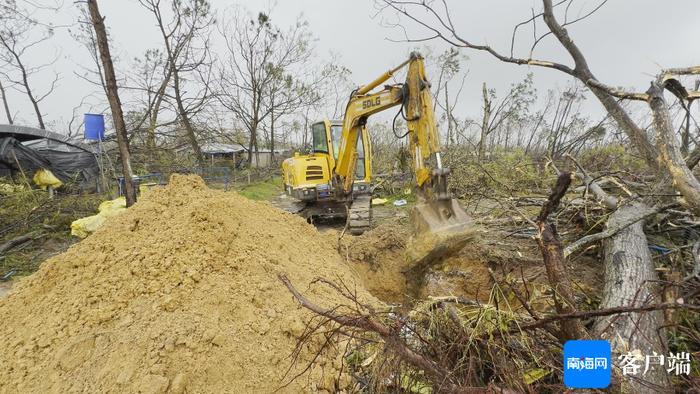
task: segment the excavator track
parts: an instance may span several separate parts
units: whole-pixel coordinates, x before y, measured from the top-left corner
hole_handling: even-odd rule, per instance
[[[372,216],[371,203],[371,194],[362,194],[354,196],[353,202],[349,209],[347,220],[347,226],[350,233],[354,235],[360,235],[370,228]]]

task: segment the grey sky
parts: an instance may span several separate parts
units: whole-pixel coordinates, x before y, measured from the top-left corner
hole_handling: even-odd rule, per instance
[[[700,0],[610,0],[601,10],[587,20],[570,27],[570,34],[586,55],[594,73],[605,83],[644,90],[655,73],[662,67],[685,66],[700,63],[700,46],[696,43],[700,34]],[[331,51],[340,55],[341,62],[351,70],[353,82],[360,84],[367,82],[388,68],[403,61],[411,49],[417,46],[429,46],[437,54],[447,47],[443,42],[435,41],[419,44],[389,42],[386,37],[401,38],[401,31],[383,27],[372,0],[351,1],[305,0],[279,1],[272,14],[272,22],[283,27],[293,23],[301,13],[308,22],[317,39],[318,57],[326,56]],[[452,18],[462,35],[477,43],[488,43],[503,52],[508,52],[513,25],[530,15],[531,7],[540,8],[539,0],[465,0],[451,2]],[[502,64],[484,53],[465,51],[470,58],[467,66],[469,74],[457,111],[459,116],[477,116],[481,108],[481,84],[485,81],[500,93],[531,71],[535,73],[535,84],[542,95],[548,88],[565,87],[569,79],[557,71]],[[133,57],[140,56],[147,48],[159,46],[160,41],[150,16],[133,0],[102,0],[100,6],[114,41],[113,50],[120,58],[118,69],[125,69]],[[56,132],[71,118],[71,111],[92,88],[72,74],[76,64],[89,62],[85,49],[75,44],[66,31],[59,30],[51,43],[32,54],[32,60],[43,59],[53,51],[52,47],[60,48],[62,58],[55,66],[62,79],[56,91],[42,106],[48,120],[56,122]],[[551,38],[538,47],[535,57],[571,64],[567,56]],[[11,93],[11,104],[22,122],[33,125],[35,121],[27,99],[16,93]],[[66,2],[64,11],[49,16],[57,24],[70,24],[77,14],[73,2]],[[238,2],[254,12],[268,8],[268,3],[250,0]],[[531,30],[527,29],[521,33],[518,48],[526,51],[531,41]],[[578,0],[572,9],[589,9],[598,2],[588,0]],[[413,37],[421,37],[423,33],[416,25],[406,22],[407,33]],[[34,78],[33,82],[39,91],[50,79],[50,75]],[[233,3],[225,0],[211,0],[215,9],[222,9]],[[598,104],[591,100],[586,107],[592,114],[598,111]],[[91,110],[83,107],[77,113]]]

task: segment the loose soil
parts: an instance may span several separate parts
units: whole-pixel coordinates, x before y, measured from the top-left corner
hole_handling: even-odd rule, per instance
[[[9,295],[0,301],[0,393],[130,392],[171,393],[229,392],[236,393],[305,392],[337,392],[347,388],[348,379],[336,380],[342,354],[324,352],[309,373],[284,386],[314,358],[319,341],[313,341],[302,349],[297,365],[284,377],[291,364],[290,356],[310,314],[299,306],[276,276],[284,272],[298,289],[321,306],[334,306],[344,302],[337,292],[312,281],[319,276],[353,285],[356,279],[330,242],[313,227],[296,215],[285,213],[265,203],[251,201],[234,193],[208,189],[199,177],[174,175],[167,187],[155,189],[122,215],[109,218],[102,228],[64,253],[45,261],[38,272],[15,282]],[[359,285],[356,293],[365,302],[378,302]]]
[[[410,252],[406,250],[410,237],[410,223],[408,218],[390,218],[381,222],[373,229],[358,237],[346,235],[341,238],[338,250],[360,276],[365,288],[375,296],[386,303],[408,307],[432,297],[461,297],[483,303],[492,303],[495,293],[506,295],[514,308],[521,308],[509,285],[515,287],[527,300],[534,309],[542,313],[554,313],[550,287],[540,252],[535,241],[528,238],[513,238],[510,233],[497,226],[480,224],[475,227],[476,236],[458,253],[417,270],[411,263]],[[601,290],[602,272],[599,260],[589,255],[577,255],[569,260],[569,271],[578,295],[587,303],[593,302]],[[328,233],[330,243],[336,242],[339,232]],[[494,277],[501,283],[496,287]]]
[[[409,305],[417,300],[432,296],[466,296],[483,301],[487,300],[492,285],[486,260],[481,258],[485,255],[480,248],[480,241],[475,239],[458,253],[435,262],[430,267],[416,267],[407,246],[411,235],[409,218],[397,218],[384,220],[375,228],[358,237],[345,236],[340,240],[339,253],[344,255],[361,278],[366,289],[376,297],[387,303]]]
[[[393,304],[402,304],[410,297],[411,285],[403,272],[410,267],[405,257],[405,247],[409,234],[410,227],[406,218],[381,222],[377,227],[359,236],[354,237],[347,234],[340,240],[339,251],[347,260],[356,271],[363,282],[365,288],[375,296],[385,302]],[[335,239],[339,238],[336,232],[329,235]]]

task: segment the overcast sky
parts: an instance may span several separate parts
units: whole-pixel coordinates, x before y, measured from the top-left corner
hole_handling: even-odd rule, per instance
[[[605,83],[645,90],[653,76],[660,68],[700,64],[700,45],[696,42],[700,34],[700,0],[609,0],[607,4],[592,17],[569,28],[570,34],[588,58],[591,69]],[[352,72],[352,80],[359,84],[368,82],[385,70],[403,61],[415,46],[428,46],[436,54],[448,47],[439,41],[416,44],[391,42],[403,37],[401,31],[386,27],[384,21],[394,18],[390,13],[378,14],[373,0],[288,0],[277,3],[272,14],[272,23],[282,27],[290,26],[300,14],[308,21],[317,40],[316,45],[319,58],[336,52],[341,62]],[[540,0],[463,0],[449,2],[453,20],[461,34],[476,43],[487,43],[501,51],[508,53],[513,26],[530,15],[531,7],[540,8]],[[481,109],[481,85],[484,81],[500,93],[529,73],[534,71],[536,87],[543,96],[547,89],[566,87],[570,79],[558,71],[499,63],[485,53],[464,50],[470,59],[467,64],[469,74],[457,111],[459,116],[478,116]],[[77,64],[89,62],[84,49],[75,43],[65,29],[59,29],[53,40],[31,54],[31,60],[45,59],[58,50],[61,56],[55,67],[61,78],[55,93],[42,104],[48,120],[56,122],[56,130],[70,118],[72,110],[92,88],[73,74]],[[135,0],[101,0],[100,6],[113,40],[113,51],[120,59],[119,70],[128,67],[130,60],[149,48],[160,46],[159,36],[150,16]],[[547,39],[537,50],[534,57],[572,64],[553,39]],[[23,123],[32,125],[36,123],[27,100],[17,93],[11,93],[11,105]],[[77,5],[67,0],[62,11],[48,16],[57,25],[74,23]],[[268,2],[250,0],[237,2],[254,12],[270,8]],[[572,7],[573,13],[590,10],[598,1],[577,0]],[[530,48],[532,31],[525,29],[519,37],[517,49]],[[406,20],[404,24],[410,37],[423,37],[423,31]],[[40,92],[51,78],[47,75],[36,77],[32,82]],[[215,9],[222,10],[234,2],[225,0],[211,0]],[[594,100],[588,100],[586,111],[596,114],[600,107]],[[87,112],[90,108],[80,108],[77,113]]]

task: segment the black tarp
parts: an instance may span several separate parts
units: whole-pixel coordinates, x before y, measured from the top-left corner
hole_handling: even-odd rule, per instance
[[[98,163],[93,153],[67,145],[57,146],[55,142],[51,144],[34,144],[26,145],[12,137],[0,138],[0,176],[8,176],[12,177],[23,171],[26,175],[31,177],[35,171],[41,168],[48,169],[65,184],[78,186],[81,190],[90,191],[95,189],[99,173]]]
[[[20,171],[28,173],[34,173],[37,169],[44,168],[50,168],[51,164],[48,159],[43,157],[37,152],[30,148],[26,147],[14,138],[0,138],[0,176],[11,176]]]

